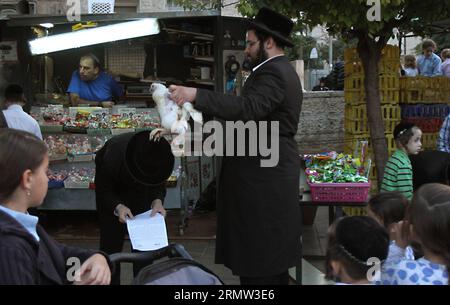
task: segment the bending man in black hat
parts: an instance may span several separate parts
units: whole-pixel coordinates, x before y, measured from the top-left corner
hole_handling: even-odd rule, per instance
[[[159,142],[149,141],[149,132],[141,132],[139,133],[128,133],[116,136],[107,141],[102,149],[97,153],[95,161],[96,165],[95,183],[96,187],[96,201],[100,224],[100,249],[108,254],[122,252],[126,229],[125,220],[152,208],[152,217],[158,212],[165,216],[166,212],[163,206],[163,201],[166,194],[165,184],[173,169],[174,160],[169,143],[163,137]],[[120,284],[120,269],[118,268],[112,279],[111,284]],[[134,268],[134,272],[138,272],[138,268]]]
[[[284,54],[284,46],[293,47],[288,38],[294,24],[290,19],[264,7],[251,22],[246,35],[246,47],[245,52],[252,64],[252,72],[246,81],[242,91],[242,96],[225,95],[207,90],[177,86],[170,86],[171,98],[181,105],[186,101],[192,102],[196,108],[204,113],[230,121],[260,121],[279,122],[279,134],[276,140],[279,145],[279,163],[273,167],[260,167],[261,156],[225,156],[218,177],[216,254],[216,263],[221,263],[230,268],[234,274],[240,276],[241,284],[288,284],[288,270],[299,259],[301,234],[299,201],[299,174],[300,164],[298,148],[294,136],[297,131],[302,101],[302,88],[297,74]],[[267,137],[271,137],[271,131],[267,131]],[[258,132],[261,139],[260,128]]]

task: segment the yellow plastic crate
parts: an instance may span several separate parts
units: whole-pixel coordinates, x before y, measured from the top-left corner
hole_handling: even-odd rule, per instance
[[[386,74],[379,77],[379,90],[399,90],[400,86],[400,80],[397,74]],[[364,76],[352,77],[354,76],[346,76],[344,82],[344,90],[353,90],[357,89],[363,91],[365,87],[364,84]]]
[[[378,64],[378,73],[383,74],[400,74],[400,62],[399,58],[394,60],[381,60]],[[349,61],[345,61],[344,67],[344,71],[346,76],[359,77],[364,75],[364,68],[362,62],[358,60],[353,60]]]
[[[383,49],[381,53],[381,60],[396,60],[400,61],[400,50],[398,46],[390,45],[386,45]],[[360,58],[356,48],[346,48],[344,51],[344,60],[347,61],[352,61],[354,60],[359,62]]]
[[[399,75],[400,71],[400,51],[398,46],[388,45],[382,50],[378,68],[380,74],[389,74],[391,73]],[[345,64],[344,69],[346,76],[351,76],[355,77],[364,75],[364,69],[356,48],[348,48],[344,50],[344,60]]]
[[[344,152],[348,154],[354,154],[355,152],[355,148],[358,147],[358,143],[361,141],[368,141],[368,155],[371,156],[372,160],[374,160],[373,155],[373,151],[371,145],[370,135],[369,134],[365,134],[357,135],[346,132],[344,135]],[[393,154],[396,149],[395,141],[392,134],[385,134],[385,137],[387,142],[388,152],[389,156]]]
[[[343,207],[343,209],[344,213],[348,216],[367,216],[367,213],[366,208],[358,207]]]
[[[360,89],[346,89],[344,93],[345,103],[351,105],[360,105],[365,103],[366,99],[364,90]],[[400,99],[399,98],[399,90],[397,89],[389,90],[391,89],[385,89],[387,90],[380,89],[380,100],[381,104],[398,104]]]
[[[420,76],[416,77],[400,77],[400,101],[403,103],[450,103],[450,79],[444,76],[440,77],[427,77]]]
[[[370,132],[368,120],[359,120],[345,119],[344,124],[345,131],[351,134],[367,134]],[[399,122],[400,124],[400,120],[384,120],[384,125],[385,133],[393,133],[395,127]]]
[[[367,120],[367,104],[362,104],[364,105],[359,105],[355,106],[347,105],[345,107],[345,119],[360,120]],[[386,105],[381,105],[382,116],[383,120],[401,120],[401,107],[397,104],[388,104]]]
[[[429,150],[433,150],[437,149],[437,142],[439,137],[439,133],[423,133],[422,136],[421,140],[422,144],[422,149]]]
[[[390,45],[386,45],[383,49],[381,53],[381,59],[384,60],[392,59],[393,60],[399,60],[400,58],[400,50],[398,46]]]

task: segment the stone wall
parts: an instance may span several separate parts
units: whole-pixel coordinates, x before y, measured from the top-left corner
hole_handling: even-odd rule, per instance
[[[156,12],[163,12],[168,10],[167,7],[167,0],[156,0],[158,1],[152,0],[139,0],[138,11],[139,13]]]
[[[345,107],[343,91],[330,91],[326,92],[305,92],[304,94],[298,130],[295,138],[298,144],[299,149],[301,154],[310,153],[315,153],[330,150],[335,150],[339,152],[343,151],[344,147],[344,113]]]

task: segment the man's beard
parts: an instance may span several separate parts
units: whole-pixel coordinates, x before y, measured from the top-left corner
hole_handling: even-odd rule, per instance
[[[258,50],[256,57],[257,58],[253,58],[249,57],[250,65],[251,69],[253,69],[268,59],[268,55],[264,48],[261,48],[261,46]]]

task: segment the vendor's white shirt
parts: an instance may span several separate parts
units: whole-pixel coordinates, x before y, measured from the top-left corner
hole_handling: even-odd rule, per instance
[[[8,127],[14,129],[23,130],[31,133],[35,135],[42,140],[42,134],[38,122],[23,110],[21,105],[13,104],[8,107],[8,109],[3,111]]]

